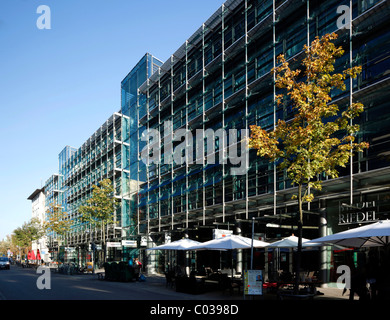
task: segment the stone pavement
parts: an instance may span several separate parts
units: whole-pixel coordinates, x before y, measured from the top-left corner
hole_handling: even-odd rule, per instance
[[[244,298],[242,290],[239,293],[235,290],[232,295],[227,289],[225,292],[219,291],[214,291],[198,294],[193,294],[178,292],[176,292],[175,288],[166,287],[165,275],[155,274],[151,275],[146,275],[146,282],[137,282],[136,285],[143,288],[145,290],[150,290],[154,292],[159,291],[162,296],[166,295],[168,299],[182,300],[278,300],[276,293],[264,293],[263,297],[257,296],[247,296]],[[343,295],[342,292],[343,290],[336,287],[319,287],[316,291],[321,293],[314,296],[313,300],[328,300],[347,301],[349,297],[348,292]],[[95,276],[97,279],[97,273],[104,272],[104,268],[100,270],[95,270]]]

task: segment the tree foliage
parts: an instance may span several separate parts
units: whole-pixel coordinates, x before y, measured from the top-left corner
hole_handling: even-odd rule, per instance
[[[26,249],[31,247],[33,241],[35,241],[41,238],[44,234],[44,229],[41,224],[38,218],[32,218],[30,221],[26,222],[20,227],[14,230],[13,235],[14,233],[13,239],[14,243],[18,246]]]
[[[91,224],[95,224],[99,226],[103,232],[103,245],[105,244],[105,240],[106,236],[105,226],[114,222],[114,214],[117,206],[117,202],[114,196],[114,188],[110,179],[105,179],[101,181],[100,180],[99,185],[93,185],[92,197],[86,201],[86,205],[80,206],[78,210],[81,215],[80,219],[82,223],[83,222],[87,222]]]
[[[46,212],[47,213],[46,218],[47,216],[46,220],[44,224],[45,229],[50,232],[51,231],[58,235],[63,236],[67,235],[66,234],[69,230],[73,222],[69,219],[68,215],[63,209],[60,205],[52,204],[51,204],[49,208]]]
[[[296,273],[300,268],[300,254],[302,247],[303,202],[311,202],[314,198],[312,189],[321,190],[322,186],[319,175],[324,173],[331,178],[338,177],[340,167],[345,167],[354,152],[361,152],[368,147],[368,142],[356,142],[356,134],[359,130],[359,126],[352,123],[353,119],[363,112],[364,108],[361,103],[352,103],[344,110],[340,110],[339,106],[332,102],[332,93],[336,90],[346,91],[345,81],[351,78],[355,78],[361,71],[361,67],[353,67],[345,70],[340,73],[335,72],[335,61],[345,53],[342,47],[336,47],[333,42],[338,36],[334,33],[313,40],[310,47],[304,46],[304,58],[299,69],[292,70],[288,62],[283,55],[278,56],[278,66],[272,70],[275,76],[275,86],[284,92],[276,96],[276,104],[291,104],[294,112],[292,119],[285,120],[279,119],[273,131],[267,131],[256,125],[251,126],[251,135],[249,141],[249,147],[257,150],[258,155],[278,164],[279,168],[285,171],[288,177],[298,189],[293,198],[298,200],[299,217],[298,222],[298,257],[296,263]],[[298,291],[298,281],[294,289]]]
[[[294,117],[288,121],[279,119],[274,130],[268,132],[256,125],[251,126],[251,135],[248,147],[256,149],[258,155],[279,163],[280,169],[286,170],[287,176],[296,185],[300,187],[296,196],[301,201],[312,201],[314,197],[309,188],[321,190],[321,181],[316,178],[323,172],[331,178],[337,178],[339,167],[345,167],[352,153],[362,151],[369,146],[367,142],[356,142],[355,134],[360,130],[358,125],[354,125],[350,122],[363,111],[363,105],[359,103],[353,103],[341,112],[337,104],[332,103],[331,92],[336,89],[341,90],[346,90],[345,80],[349,77],[355,78],[357,74],[361,72],[361,67],[353,67],[336,74],[334,65],[337,58],[342,56],[344,52],[342,47],[336,47],[332,41],[336,39],[337,35],[333,33],[314,40],[310,47],[304,46],[305,57],[300,69],[291,70],[289,64],[283,55],[278,56],[278,66],[271,71],[276,73],[276,88],[285,89],[286,93],[277,95],[276,100],[278,104],[291,103],[294,111]],[[302,187],[307,187],[304,191]]]
[[[116,201],[113,195],[114,193],[114,189],[112,183],[110,179],[105,179],[101,181],[100,180],[99,185],[93,185],[92,197],[86,201],[86,205],[80,206],[78,210],[81,215],[80,219],[82,222],[86,222],[95,223],[100,225],[113,223],[113,215],[117,206]]]

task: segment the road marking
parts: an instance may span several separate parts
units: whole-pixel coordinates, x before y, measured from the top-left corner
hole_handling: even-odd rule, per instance
[[[81,286],[73,286],[73,288],[75,288],[85,290],[94,291],[107,293],[111,293],[112,292],[104,290],[92,288]]]

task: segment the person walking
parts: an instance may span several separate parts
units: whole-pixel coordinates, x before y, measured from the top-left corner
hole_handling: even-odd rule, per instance
[[[135,258],[133,265],[136,281],[140,280],[139,279],[140,274],[142,266],[142,263],[140,262],[138,258]]]

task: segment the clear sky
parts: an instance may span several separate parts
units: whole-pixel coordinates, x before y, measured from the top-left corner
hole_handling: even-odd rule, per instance
[[[52,173],[58,173],[58,154],[67,145],[79,148],[112,113],[120,109],[120,82],[147,51],[164,62],[223,4],[224,0],[148,0],[144,1],[136,0],[0,0],[0,110],[1,114],[0,135],[1,154],[0,159],[0,241],[31,218],[31,201],[27,199],[34,190],[41,187]],[[36,24],[41,14],[36,12],[39,5],[47,5],[51,11],[51,30],[39,29]]]

